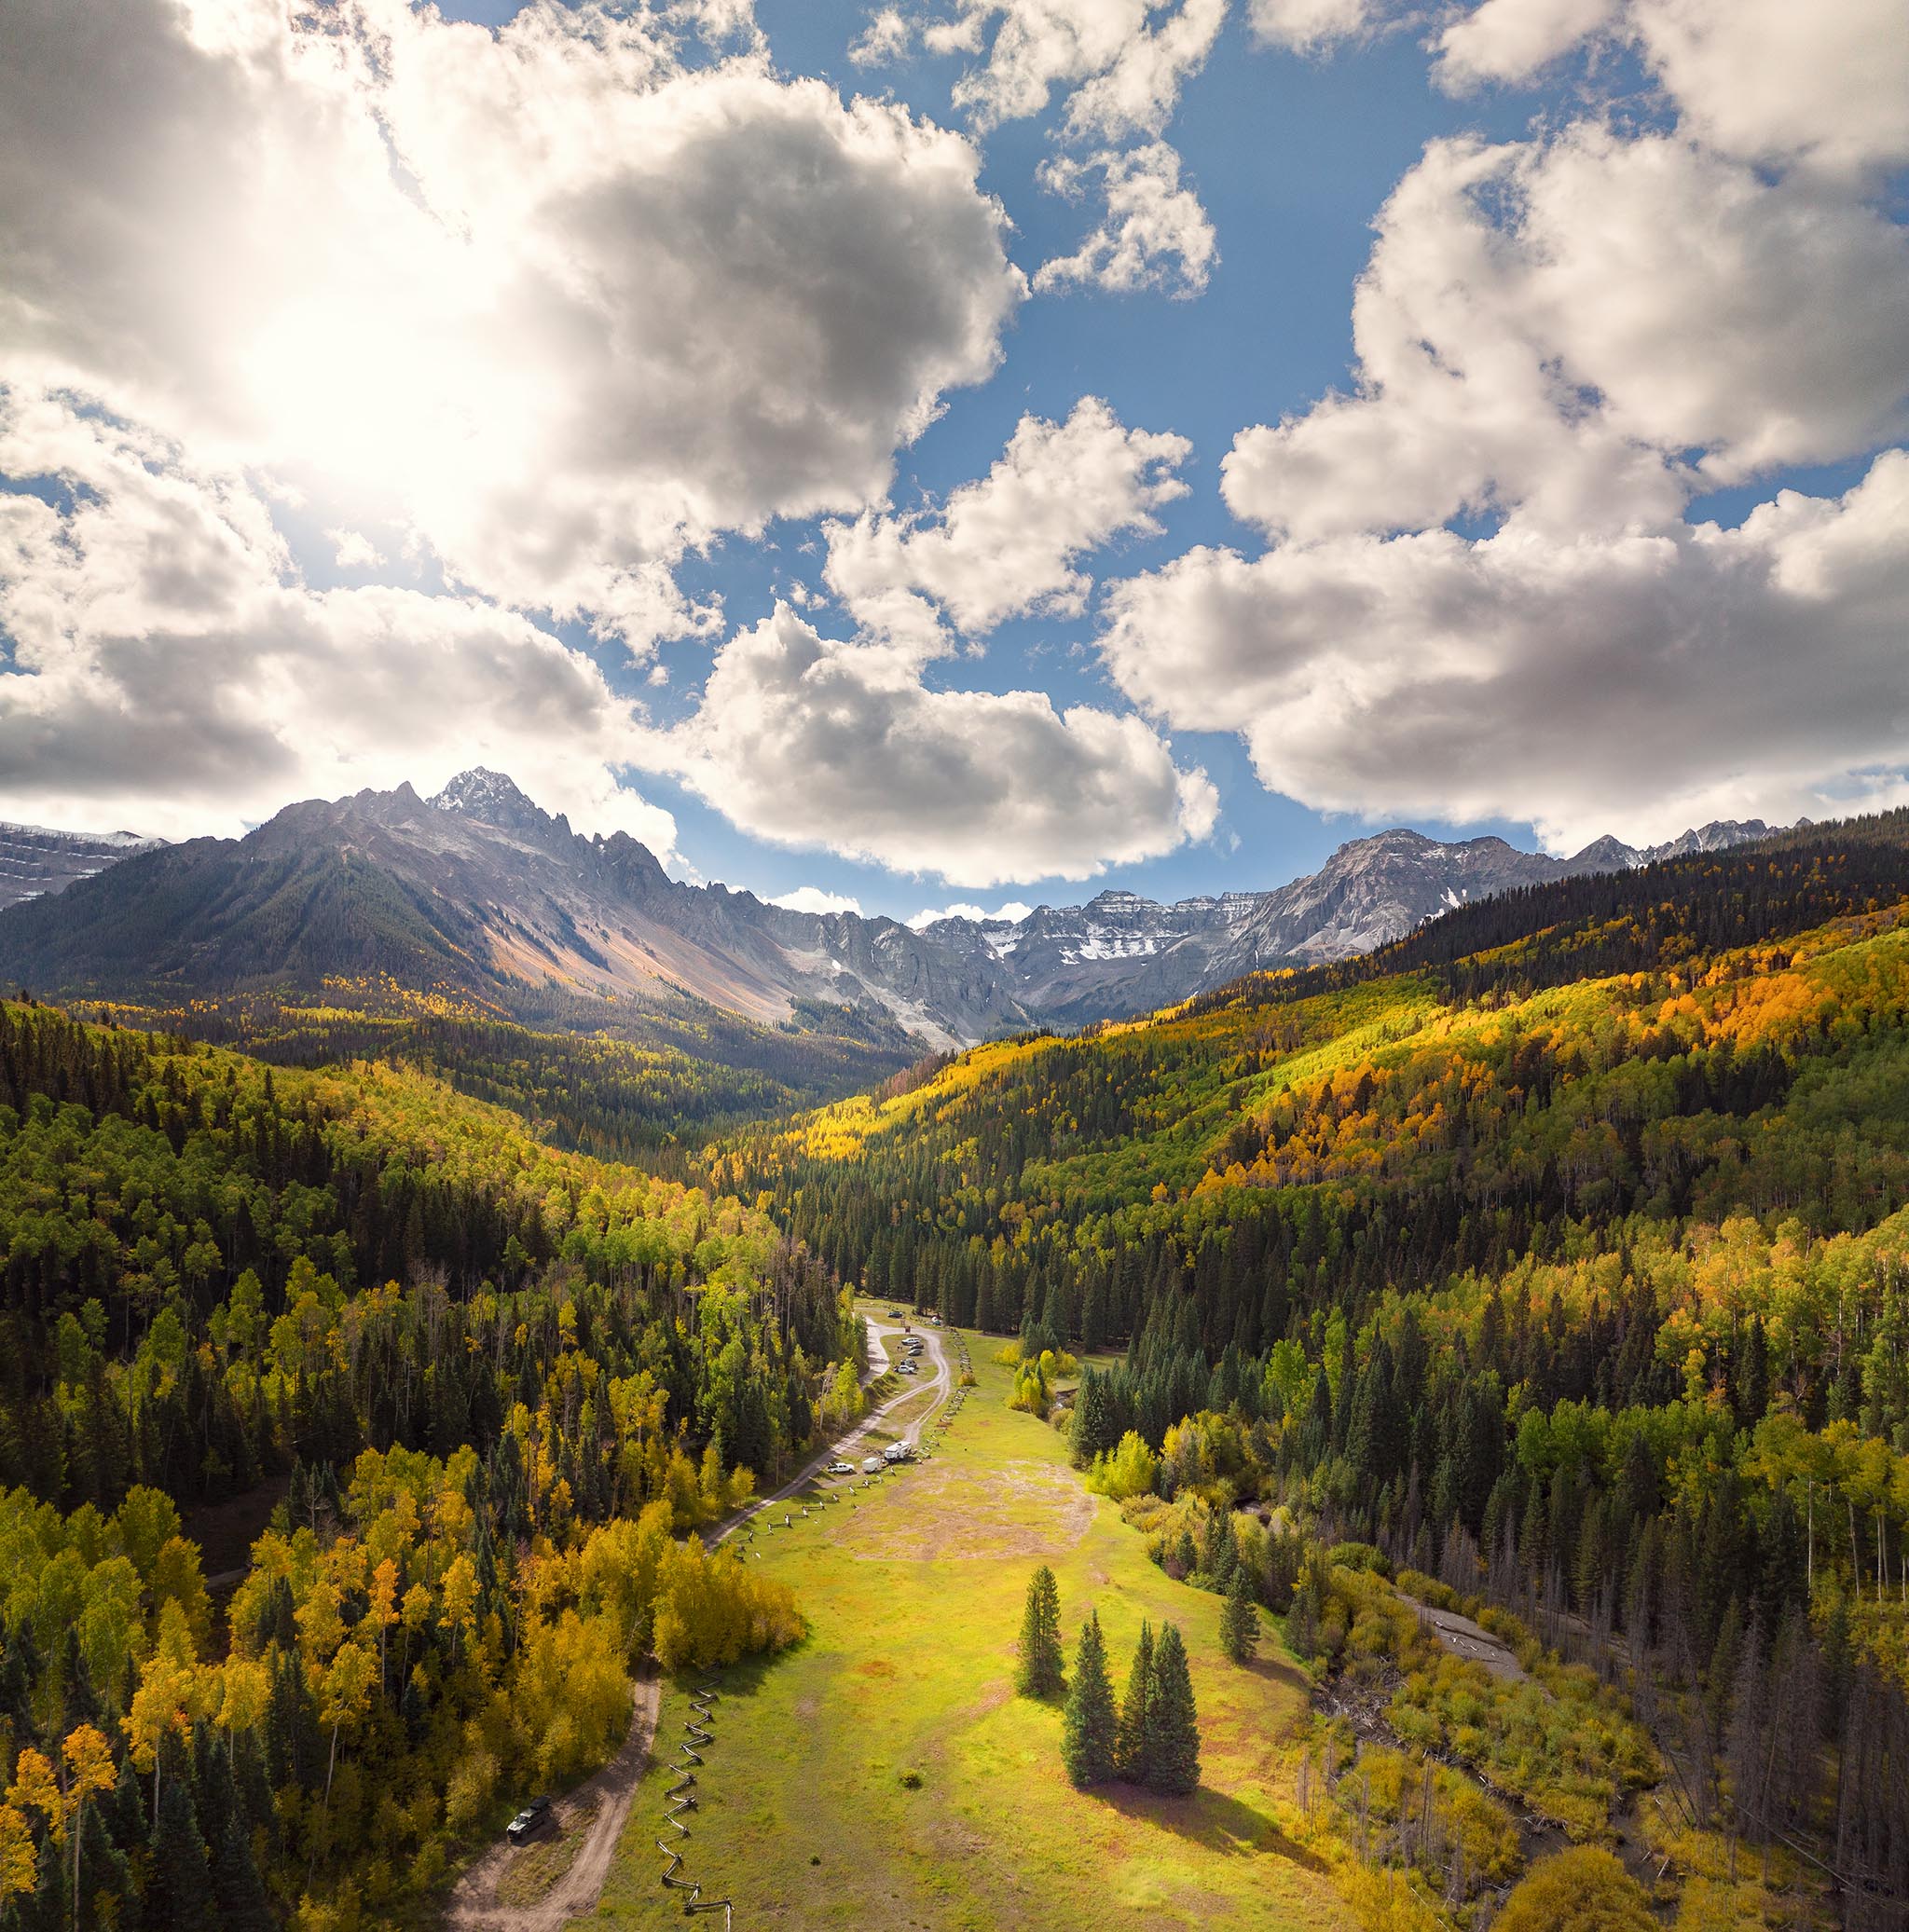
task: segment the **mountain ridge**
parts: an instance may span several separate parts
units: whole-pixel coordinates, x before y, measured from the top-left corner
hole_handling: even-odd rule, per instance
[[[584,835],[537,804],[504,774],[475,766],[425,799],[409,785],[290,804],[240,840],[201,839],[137,851],[46,897],[0,911],[0,969],[17,982],[71,993],[219,993],[387,975],[412,988],[459,993],[520,1016],[554,999],[638,1003],[680,993],[762,1023],[791,1025],[806,1005],[858,1008],[938,1050],[1041,1024],[1071,1026],[1170,1005],[1255,970],[1345,959],[1396,939],[1440,911],[1511,888],[1764,837],[1762,822],[1713,824],[1646,851],[1602,839],[1570,860],[1523,852],[1496,837],[1445,843],[1401,827],[1343,843],[1318,870],[1270,890],[1190,897],[1167,906],[1118,887],[1078,906],[1041,906],[1015,922],[948,918],[916,928],[882,915],[794,911],[726,885],[676,882],[646,846],[625,832]]]

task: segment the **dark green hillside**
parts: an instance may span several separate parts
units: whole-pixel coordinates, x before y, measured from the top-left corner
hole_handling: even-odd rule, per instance
[[[323,977],[386,975],[407,986],[478,990],[487,982],[472,953],[479,941],[473,922],[455,906],[350,853],[284,849],[255,855],[209,838],[144,854],[53,896],[10,908],[0,929],[0,966],[19,985],[127,995],[169,990],[218,991],[270,983],[314,984]]]

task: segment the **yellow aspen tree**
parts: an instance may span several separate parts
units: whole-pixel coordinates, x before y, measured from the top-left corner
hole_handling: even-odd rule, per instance
[[[346,1634],[340,1611],[338,1591],[329,1581],[322,1580],[313,1586],[305,1602],[295,1610],[295,1618],[309,1664],[317,1669],[325,1665],[336,1651]]]
[[[37,1860],[29,1825],[21,1811],[10,1803],[0,1804],[0,1905],[12,1897],[33,1891],[37,1882]]]
[[[338,1733],[344,1722],[355,1720],[364,1711],[378,1664],[368,1651],[353,1641],[341,1647],[323,1679],[322,1720],[331,1723],[332,1733],[324,1801],[327,1807],[335,1771]]]
[[[62,1745],[62,1754],[69,1776],[65,1802],[72,1824],[73,1865],[73,1895],[76,1929],[80,1916],[80,1862],[85,1804],[93,1794],[112,1788],[117,1774],[109,1741],[91,1724],[82,1724],[70,1733]]]
[[[372,1576],[370,1589],[370,1608],[366,1617],[377,1628],[378,1647],[378,1681],[381,1692],[385,1679],[387,1631],[398,1615],[396,1604],[398,1573],[395,1562],[387,1558],[377,1565]]]
[[[13,1776],[6,1794],[7,1804],[21,1812],[35,1810],[44,1817],[56,1843],[63,1839],[65,1808],[54,1766],[40,1751],[29,1746],[19,1752]]]
[[[454,1629],[453,1656],[455,1663],[458,1636],[474,1628],[477,1584],[474,1567],[467,1554],[460,1553],[450,1565],[445,1575],[442,1594],[445,1613]]]

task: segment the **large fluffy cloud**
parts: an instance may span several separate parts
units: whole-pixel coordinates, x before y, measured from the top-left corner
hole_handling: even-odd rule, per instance
[[[924,683],[919,654],[907,647],[828,640],[785,605],[757,626],[739,633],[721,649],[696,712],[672,732],[652,733],[641,755],[650,767],[675,772],[747,832],[784,844],[829,848],[976,889],[1049,876],[1084,878],[1111,865],[1154,857],[1212,829],[1218,800],[1203,772],[1177,770],[1168,746],[1141,719],[1086,706],[1058,711],[1044,692],[932,690]]]
[[[1063,424],[1026,415],[987,476],[953,491],[938,514],[866,514],[855,522],[829,524],[826,580],[866,631],[941,649],[938,605],[957,630],[970,637],[986,634],[1007,617],[1034,612],[1077,616],[1084,608],[1092,582],[1078,567],[1079,557],[1118,536],[1158,533],[1157,510],[1187,492],[1174,472],[1190,453],[1191,444],[1176,434],[1125,428],[1100,398],[1085,397]]]
[[[37,490],[0,493],[0,629],[14,641],[11,664],[0,678],[0,791],[12,814],[56,825],[126,826],[150,833],[235,832],[296,797],[440,781],[476,761],[509,770],[551,807],[568,810],[584,829],[626,829],[667,856],[674,822],[615,779],[637,719],[590,660],[516,615],[474,599],[379,586],[314,592],[302,583],[261,500],[240,477],[194,465],[153,435],[76,411],[70,400],[17,392],[0,402],[0,473],[38,479]]]
[[[1389,199],[1354,298],[1355,388],[1238,436],[1223,475],[1229,506],[1272,540],[1263,556],[1207,546],[1109,592],[1103,651],[1118,684],[1167,726],[1238,732],[1265,783],[1317,807],[1368,815],[1527,818],[1565,846],[1608,830],[1644,839],[1715,815],[1784,817],[1900,795],[1908,771],[1909,454],[1886,447],[1909,425],[1909,235],[1879,195],[1876,166],[1905,151],[1909,91],[1898,72],[1909,46],[1873,0],[1804,12],[1748,0],[1488,0],[1447,20],[1435,46],[1446,84],[1518,80],[1587,40],[1636,42],[1680,116],[1674,129],[1588,120],[1495,146],[1464,137],[1434,142]],[[1710,488],[1779,477],[1787,467],[1867,458],[1867,475],[1840,498],[1780,489],[1736,527],[1689,517],[1688,504]],[[1258,0],[1261,34],[1304,48],[1398,19],[1408,8],[1327,0]]]
[[[1841,0],[1807,7],[1792,0],[1485,0],[1445,26],[1438,39],[1440,78],[1449,87],[1529,81],[1545,64],[1590,39],[1632,42],[1679,108],[1686,130],[1721,152],[1746,159],[1803,161],[1816,168],[1844,172],[1909,159],[1909,40],[1898,0]],[[1298,0],[1296,4],[1353,7],[1356,0]],[[1260,6],[1294,5],[1297,0],[1259,0]]]
[[[1023,283],[1002,253],[1000,212],[976,189],[973,149],[893,106],[842,102],[821,83],[779,81],[755,48],[686,65],[675,11],[534,1],[496,35],[391,0],[354,0],[310,17],[274,0],[21,0],[0,16],[1,372],[81,390],[218,459],[265,466],[364,522],[369,503],[420,533],[456,581],[500,599],[634,632],[689,623],[659,573],[686,546],[780,515],[853,509],[885,493],[896,447],[924,428],[948,387],[985,377]]]
[[[1909,236],[1863,203],[1796,173],[1775,180],[1673,135],[1625,140],[1600,126],[1579,126],[1555,140],[1487,146],[1465,138],[1435,143],[1390,198],[1353,306],[1360,386],[1281,424],[1243,432],[1225,468],[1228,501],[1241,516],[1296,538],[1438,524],[1464,510],[1517,508],[1552,530],[1602,529],[1673,514],[1695,479],[1732,483],[1784,462],[1826,460],[1861,452],[1902,430],[1909,370],[1902,317],[1909,308]]]
[[[1909,453],[1890,451],[1841,500],[1783,492],[1734,529],[1703,523],[1555,541],[1512,525],[1483,541],[1440,529],[1389,539],[1362,535],[1277,548],[1257,559],[1206,547],[1113,589],[1104,650],[1118,682],[1138,704],[1176,728],[1239,730],[1266,785],[1319,807],[1371,815],[1529,819],[1561,848],[1606,832],[1656,839],[1713,816],[1818,815],[1893,787],[1909,757]]]

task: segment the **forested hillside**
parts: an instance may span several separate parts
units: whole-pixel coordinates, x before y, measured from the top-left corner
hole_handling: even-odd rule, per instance
[[[1123,1363],[1085,1379],[1067,1423],[1083,1462],[1140,1438],[1145,1484],[1168,1500],[1279,1500],[1318,1550],[1350,1537],[1444,1590],[1517,1609],[1608,1676],[1628,1671],[1687,1821],[1761,1844],[1791,1843],[1833,1876],[1847,1924],[1899,1926],[1909,1864],[1909,865],[1902,816],[1608,878],[1566,881],[1459,911],[1370,961],[1252,980],[1147,1021],[1070,1039],[1031,1035],[924,1066],[877,1095],[730,1143],[709,1172],[872,1290],[1023,1337],[1023,1350],[1125,1345]],[[1305,1569],[1297,1640],[1337,1661],[1360,1611],[1356,1591],[1323,1561]],[[1274,1610],[1293,1608],[1299,1544],[1271,1548],[1258,1588]]]
[[[543,999],[528,1025],[465,995],[410,990],[388,978],[333,982],[309,997],[284,990],[154,1007],[88,1001],[74,1009],[85,1017],[233,1047],[273,1064],[309,1067],[380,1060],[434,1076],[464,1093],[519,1114],[534,1136],[556,1146],[673,1172],[683,1165],[672,1149],[701,1147],[709,1138],[743,1122],[788,1114],[867,1089],[891,1075],[916,1048],[898,1029],[863,1010],[803,1002],[789,1025],[770,1027],[679,994],[640,1008],[625,1005],[609,1021],[603,1004]]]
[[[756,1211],[536,1143],[513,1117],[410,1071],[290,1071],[171,1036],[82,1025],[46,1007],[0,1007],[0,1224],[7,1240],[0,1332],[0,1746],[14,1775],[0,1813],[0,1894],[7,1925],[106,1924],[185,1925],[264,1925],[296,1907],[307,1925],[351,1924],[434,1884],[456,1843],[535,1784],[570,1782],[613,1749],[630,1712],[629,1666],[652,1648],[669,1663],[773,1646],[795,1634],[793,1605],[679,1534],[722,1514],[817,1432],[831,1402],[856,1404],[856,1328],[821,1269]],[[261,1501],[270,1522],[220,1620],[184,1514],[227,1497]]]

